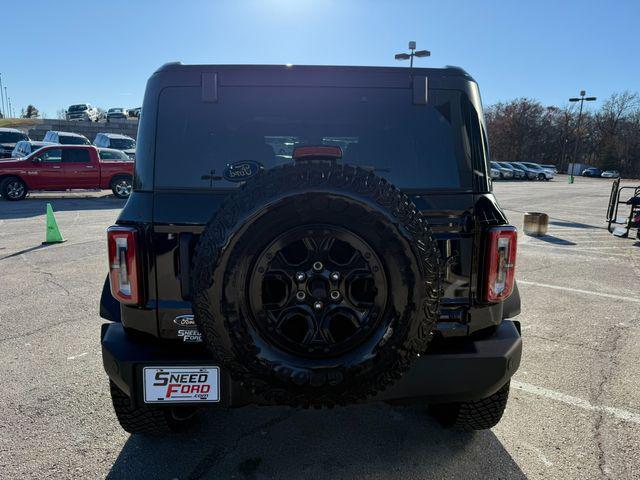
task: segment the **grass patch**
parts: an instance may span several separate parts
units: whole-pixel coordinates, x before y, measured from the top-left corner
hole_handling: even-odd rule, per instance
[[[7,128],[19,128],[30,127],[42,123],[42,120],[38,119],[14,118],[8,118],[4,119],[0,119],[0,127]]]

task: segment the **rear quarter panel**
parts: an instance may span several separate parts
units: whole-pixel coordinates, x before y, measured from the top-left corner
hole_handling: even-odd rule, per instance
[[[110,188],[110,183],[113,178],[118,175],[126,175],[133,176],[134,168],[134,161],[99,161],[101,175],[100,182],[100,188],[105,189]]]

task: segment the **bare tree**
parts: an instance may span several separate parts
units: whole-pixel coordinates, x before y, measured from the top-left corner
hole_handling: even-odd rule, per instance
[[[501,161],[531,161],[556,165],[561,168],[567,166],[577,141],[580,141],[579,158],[575,161],[588,163],[607,169],[616,169],[628,176],[640,176],[640,95],[626,91],[612,94],[597,112],[584,112],[579,132],[577,128],[577,113],[575,105],[562,107],[550,106],[545,107],[536,100],[521,98],[506,102],[501,102],[487,108],[486,115],[492,158]]]

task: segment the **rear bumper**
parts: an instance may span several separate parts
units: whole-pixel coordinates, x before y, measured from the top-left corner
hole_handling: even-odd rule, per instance
[[[434,345],[429,352],[415,361],[408,372],[396,384],[372,399],[372,401],[418,401],[428,403],[462,401],[484,398],[494,393],[509,380],[519,367],[522,349],[522,342],[517,322],[504,320],[493,335],[477,339],[465,338]],[[143,398],[142,369],[146,366],[161,366],[216,365],[211,356],[205,349],[191,350],[176,350],[166,346],[139,342],[130,338],[119,323],[102,324],[101,340],[104,367],[110,379],[136,403],[141,403]],[[251,404],[265,404],[262,400],[254,397],[233,380],[222,370],[220,379],[221,401],[214,406],[241,406]]]

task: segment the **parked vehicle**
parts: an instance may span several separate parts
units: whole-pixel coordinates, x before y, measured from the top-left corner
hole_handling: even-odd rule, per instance
[[[520,312],[520,301],[514,281],[517,236],[493,196],[483,136],[484,123],[477,83],[461,69],[210,65],[168,64],[155,72],[146,87],[134,192],[107,234],[109,275],[102,293],[100,312],[109,322],[101,330],[102,353],[116,415],[123,429],[135,433],[165,433],[193,422],[200,407],[224,410],[251,404],[317,407],[349,404],[366,400],[426,404],[444,425],[470,429],[487,429],[498,423],[506,406],[510,378],[519,366],[522,350],[519,324],[509,319]],[[268,139],[289,138],[293,144],[289,158],[278,156]]]
[[[513,168],[522,172],[522,178],[525,179],[529,180],[533,180],[537,179],[538,175],[538,173],[523,165],[518,162],[508,162]]]
[[[556,166],[555,165],[545,164],[541,164],[540,166],[546,169],[550,170],[556,175],[558,174],[558,170]]]
[[[113,120],[124,120],[128,118],[128,113],[126,109],[118,107],[119,108],[110,108],[107,112],[106,117],[106,121],[109,122]]]
[[[490,165],[491,165],[491,168],[497,170],[499,173],[498,179],[512,179],[514,178],[514,174],[513,169],[506,168],[498,163],[499,162],[492,161]]]
[[[527,174],[523,171],[525,170],[517,169],[514,166],[507,162],[495,162],[499,165],[503,168],[504,168],[511,171],[514,179],[519,180],[525,179]]]
[[[25,133],[20,130],[15,129],[11,128],[0,128],[0,158],[12,158],[12,153],[17,143],[25,140],[29,140],[29,138]]]
[[[79,104],[72,105],[67,109],[66,116],[66,120],[77,121],[83,121],[98,122],[100,115],[99,110],[87,103]]]
[[[603,173],[601,169],[595,167],[591,167],[582,171],[582,176],[587,177],[601,177],[602,173]]]
[[[496,180],[501,178],[500,171],[499,169],[491,167],[490,170],[490,174],[492,179]]]
[[[131,161],[131,159],[124,151],[110,148],[98,148],[99,156],[101,160],[124,161]]]
[[[129,109],[128,112],[128,116],[134,118],[139,118],[141,109],[140,107],[136,107],[138,108]]]
[[[135,153],[136,143],[134,139],[126,135],[111,133],[98,133],[95,138],[93,144],[98,147],[111,148],[124,151],[129,157],[133,159],[135,158]]]
[[[18,142],[12,152],[11,157],[16,158],[21,158],[25,157],[29,155],[40,148],[52,144],[51,142],[37,141],[27,140],[23,140]]]
[[[0,162],[0,193],[6,200],[21,200],[31,191],[39,190],[46,191],[54,191],[76,189],[111,189],[116,197],[127,198],[131,193],[134,161],[100,161],[97,148],[90,146],[61,145],[54,145],[41,148],[25,158]]]
[[[619,172],[615,170],[606,170],[601,173],[601,177],[604,178],[619,178],[620,176]]]
[[[543,168],[541,165],[531,162],[517,162],[522,165],[523,165],[536,173],[536,178],[539,180],[544,180],[548,181],[555,177],[555,175],[552,170]]]
[[[66,145],[91,145],[91,143],[85,136],[78,134],[70,132],[56,131],[47,131],[44,137],[43,141],[52,143],[56,143]]]

